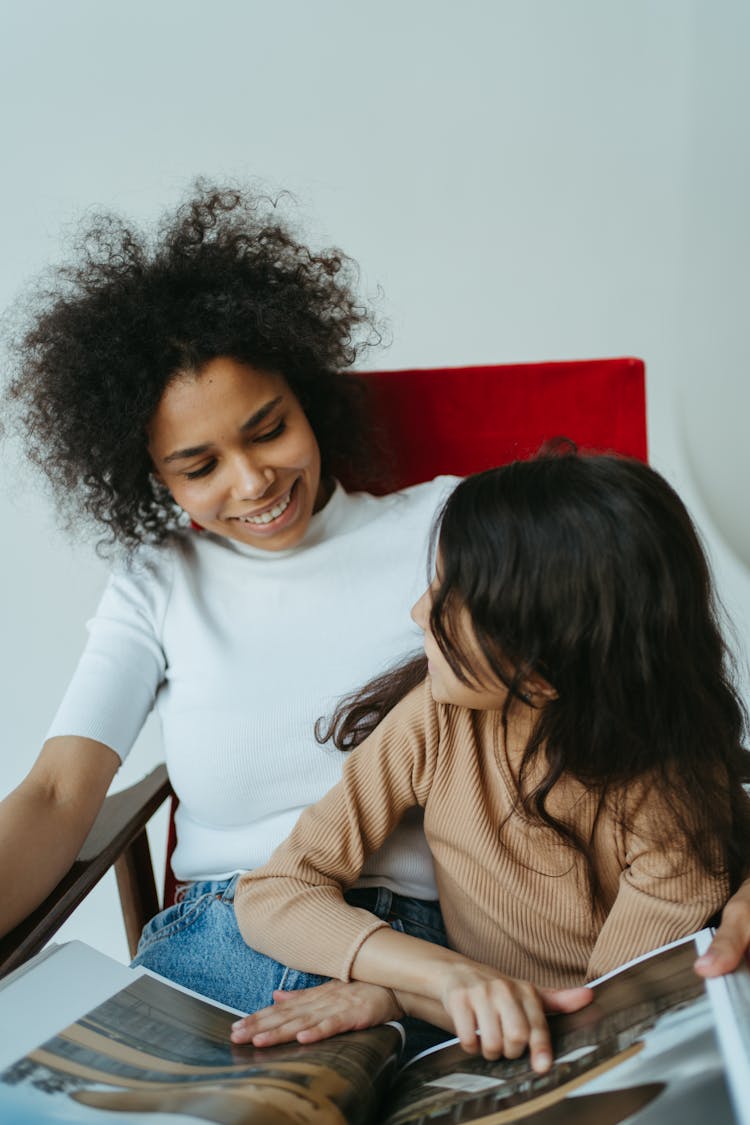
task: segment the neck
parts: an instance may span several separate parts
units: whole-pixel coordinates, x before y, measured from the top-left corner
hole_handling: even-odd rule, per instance
[[[334,490],[334,483],[333,479],[329,477],[325,478],[321,477],[313,509],[313,512],[316,513],[324,508],[331,496]]]

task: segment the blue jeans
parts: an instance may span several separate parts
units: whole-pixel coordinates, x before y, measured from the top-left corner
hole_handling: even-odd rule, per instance
[[[246,944],[237,925],[234,908],[234,896],[239,874],[227,880],[198,882],[189,885],[179,901],[156,916],[144,927],[133,966],[142,966],[219,1002],[248,1013],[270,1005],[274,989],[299,990],[323,983],[330,978],[293,969],[255,951]],[[351,905],[366,909],[389,922],[394,929],[443,946],[448,944],[438,903],[403,897],[383,887],[351,889],[344,896]],[[446,1038],[446,1033],[421,1021],[409,1018],[402,1021],[407,1032],[407,1057]]]

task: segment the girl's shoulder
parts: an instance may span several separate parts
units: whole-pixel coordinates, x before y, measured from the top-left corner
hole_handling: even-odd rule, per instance
[[[410,690],[388,711],[369,736],[362,741],[357,748],[351,751],[352,756],[365,755],[378,745],[386,756],[393,750],[400,757],[410,747],[423,747],[427,744],[438,744],[440,724],[438,710],[441,706],[432,699],[428,676]]]

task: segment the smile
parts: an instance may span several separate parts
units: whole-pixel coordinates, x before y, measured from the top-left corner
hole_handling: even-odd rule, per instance
[[[291,502],[292,488],[271,508],[256,516],[249,516],[235,517],[239,522],[254,525],[265,525],[280,517],[286,510]]]

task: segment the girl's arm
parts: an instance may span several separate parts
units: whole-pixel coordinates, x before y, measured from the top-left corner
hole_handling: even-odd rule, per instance
[[[369,934],[389,924],[367,911],[346,904],[342,890],[356,883],[366,858],[381,847],[407,809],[426,802],[437,754],[438,735],[435,708],[427,687],[421,684],[388,715],[374,733],[346,758],[341,782],[316,804],[304,810],[288,839],[278,847],[268,863],[244,875],[236,888],[235,907],[240,930],[250,947],[296,968],[343,980],[348,979],[355,954]]]
[[[108,788],[120,764],[119,755],[103,744],[90,739],[70,736],[49,738],[28,775],[0,804],[0,885],[4,889],[0,901],[0,934],[7,933],[41,903],[67,871],[77,855],[101,807]]]
[[[574,1011],[588,1003],[592,995],[588,989],[548,990],[537,989],[530,982],[514,979],[454,951],[390,929],[374,932],[363,944],[352,963],[351,977],[404,992],[406,1013],[419,1015],[454,1031],[464,1050],[472,1054],[481,1053],[486,1059],[517,1058],[529,1047],[533,1069],[545,1072],[552,1063],[551,1042],[544,1010]]]
[[[750,878],[748,878],[729,901],[723,911],[721,924],[708,950],[696,962],[695,968],[700,975],[706,977],[717,976],[735,970],[750,952]]]
[[[303,813],[289,838],[276,851],[269,863],[241,878],[235,902],[239,924],[248,945],[285,963],[346,981],[351,978],[397,991],[405,1011],[456,1032],[467,1051],[481,1051],[489,1059],[504,1053],[515,1058],[530,1044],[535,1067],[542,1071],[551,1061],[543,995],[526,982],[512,980],[492,969],[439,946],[393,931],[385,921],[345,903],[341,889],[355,882],[366,856],[380,847],[407,807],[425,803],[436,764],[439,736],[437,712],[425,684],[400,703],[371,737],[346,760],[342,781],[317,804]],[[247,1041],[295,1011],[291,997],[275,1016],[249,1017],[235,1030],[235,1042]],[[587,989],[565,994],[561,1003],[579,1007],[591,997]]]
[[[692,854],[688,840],[676,824],[668,806],[654,789],[642,798],[636,789],[630,801],[636,812],[627,814],[625,823],[631,825],[623,834],[623,866],[616,898],[599,934],[587,968],[587,979],[594,979],[645,953],[686,936],[704,926],[724,905],[729,890],[726,877],[707,873]]]

